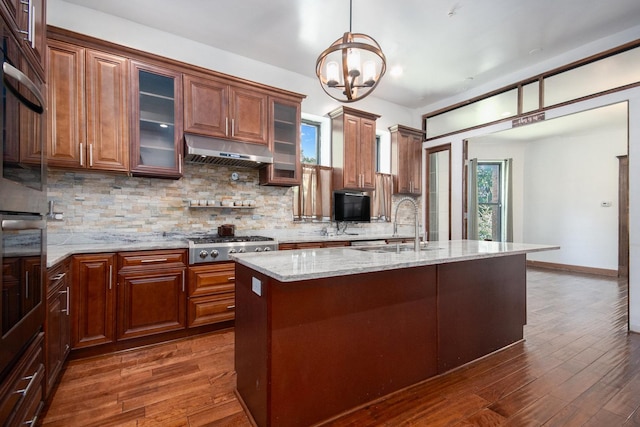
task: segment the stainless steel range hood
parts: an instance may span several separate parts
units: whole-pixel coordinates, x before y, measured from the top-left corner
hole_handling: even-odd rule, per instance
[[[261,144],[245,143],[220,139],[185,133],[185,161],[193,163],[205,163],[250,168],[256,169],[264,166],[273,163],[273,155],[267,146]]]

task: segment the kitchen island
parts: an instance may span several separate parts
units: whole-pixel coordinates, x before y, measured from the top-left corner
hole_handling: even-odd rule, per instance
[[[293,426],[317,424],[391,393],[450,370],[522,340],[526,314],[526,253],[559,248],[554,246],[474,241],[431,242],[416,253],[411,245],[283,251],[266,254],[244,254],[236,257],[236,287],[235,362],[238,396],[258,426]]]

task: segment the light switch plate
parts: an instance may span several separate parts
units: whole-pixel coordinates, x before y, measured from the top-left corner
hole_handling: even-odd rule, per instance
[[[252,277],[252,291],[259,296],[262,296],[262,281],[255,277]]]

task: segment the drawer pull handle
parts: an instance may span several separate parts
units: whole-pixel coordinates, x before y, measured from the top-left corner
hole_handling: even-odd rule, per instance
[[[232,277],[228,277],[227,280],[228,281],[235,281],[235,276],[230,276]]]
[[[67,285],[66,290],[60,291],[59,290],[59,294],[65,294],[66,298],[66,304],[65,309],[61,309],[61,312],[66,314],[67,316],[70,314],[69,307],[69,303],[70,297],[69,288]]]
[[[56,281],[61,279],[66,276],[66,273],[60,273],[58,274],[51,279],[54,281]]]
[[[31,420],[27,421],[24,422],[23,425],[33,426],[37,424],[39,418],[39,414],[40,414],[45,403],[41,401],[37,408],[35,412],[36,414]]]
[[[148,263],[161,262],[165,262],[169,259],[165,258],[157,258],[155,259],[145,259],[141,260],[141,263]]]
[[[24,397],[28,394],[32,386],[36,383],[36,379],[38,375],[38,371],[36,371],[33,375],[29,376],[23,378],[23,380],[29,380],[29,382],[25,388],[24,389],[15,391],[16,394],[20,394]]]
[[[235,305],[231,305],[226,307],[228,308],[226,309],[230,310],[235,309]]]

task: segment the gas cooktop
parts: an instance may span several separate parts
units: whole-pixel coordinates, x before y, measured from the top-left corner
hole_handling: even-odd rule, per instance
[[[273,238],[261,236],[220,236],[216,234],[214,235],[203,235],[193,236],[188,238],[189,248],[189,262],[191,265],[195,264],[216,262],[231,260],[230,255],[237,253],[262,252],[274,251],[278,249],[277,241]]]
[[[223,243],[236,242],[250,242],[269,241],[273,241],[274,239],[269,237],[257,236],[221,236],[217,235],[201,236],[187,238],[195,244]]]

